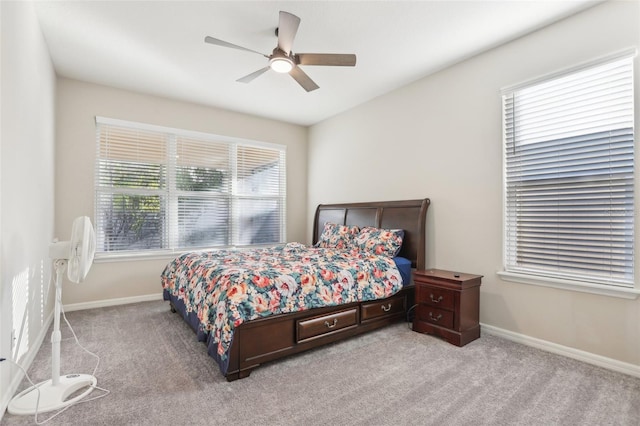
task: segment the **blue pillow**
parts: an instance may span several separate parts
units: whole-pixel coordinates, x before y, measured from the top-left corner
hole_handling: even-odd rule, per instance
[[[411,260],[401,257],[394,257],[393,259],[400,273],[403,282],[403,286],[411,284]]]

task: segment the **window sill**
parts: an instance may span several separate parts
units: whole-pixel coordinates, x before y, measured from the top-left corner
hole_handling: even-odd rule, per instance
[[[249,249],[254,249],[277,246],[284,243],[276,243],[272,244],[258,244],[250,246],[231,246],[211,248],[194,248],[190,250],[175,251],[165,250],[142,252],[136,252],[132,251],[123,253],[113,252],[95,254],[94,263],[101,263],[118,262],[133,261],[164,260],[169,261],[185,253],[196,251],[236,250],[241,251]]]
[[[94,259],[94,263],[106,263],[115,262],[136,261],[159,260],[170,260],[180,255],[180,253],[168,252],[156,252],[154,253],[142,253],[111,254],[113,253],[97,255]]]
[[[581,292],[619,298],[635,300],[640,296],[640,289],[588,283],[584,282],[558,279],[549,278],[503,271],[496,272],[500,278],[506,281],[524,284],[548,287],[565,290]]]

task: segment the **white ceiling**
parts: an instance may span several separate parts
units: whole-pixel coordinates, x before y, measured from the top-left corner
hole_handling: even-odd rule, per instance
[[[57,73],[61,76],[270,118],[303,125],[311,125],[465,59],[592,6],[600,1],[571,0],[505,1],[475,1],[82,1],[52,1],[36,2],[36,10]],[[356,53],[357,67],[303,67],[305,71],[321,88],[307,94],[290,76],[269,71],[247,85],[235,80],[267,65],[267,59],[256,54],[204,43],[204,37],[208,35],[269,55],[278,42],[274,33],[280,9],[301,17],[301,23],[293,47],[294,52],[315,53]]]

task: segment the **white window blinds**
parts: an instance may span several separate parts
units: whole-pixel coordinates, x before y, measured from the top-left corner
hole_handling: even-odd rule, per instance
[[[634,273],[634,148],[633,57],[626,57],[503,93],[503,106],[505,153],[505,271],[563,279],[570,279],[592,283],[633,287]]]
[[[159,133],[135,129],[98,125],[98,151],[96,169],[96,211],[97,245],[98,251],[147,250],[168,248],[168,242],[164,224],[167,204],[167,154],[165,138]]]
[[[285,168],[286,160],[284,146],[222,138],[217,136],[97,117],[96,121],[97,135],[96,185],[96,206],[97,250],[99,254],[148,253],[194,249],[279,243],[285,241],[286,177]]]

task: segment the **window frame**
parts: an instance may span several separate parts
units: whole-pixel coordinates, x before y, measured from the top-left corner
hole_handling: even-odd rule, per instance
[[[508,247],[510,243],[508,235],[508,223],[507,152],[506,112],[504,102],[501,108],[503,139],[502,137],[503,160],[502,174],[503,184],[503,204],[502,209],[503,221],[502,252],[503,264],[502,269],[496,273],[503,280],[522,284],[535,285],[560,289],[628,299],[636,299],[640,294],[640,288],[636,280],[632,286],[621,286],[612,284],[596,283],[577,279],[547,276],[540,274],[508,270]],[[631,58],[632,62],[632,81],[638,73],[636,61],[637,52],[634,47],[620,52],[540,77],[501,90],[501,100],[506,95],[552,80],[580,72],[595,67],[619,60]],[[633,268],[634,276],[638,278],[638,262],[635,254],[638,241],[638,231],[640,227],[636,224],[633,234]],[[637,88],[633,86],[633,118],[636,122],[637,111],[635,104],[637,100]],[[633,194],[635,203],[637,204],[639,186],[636,183]],[[634,147],[637,147],[638,137],[634,133]],[[634,182],[638,179],[637,167],[634,171]],[[637,157],[635,153],[633,163],[637,166]]]
[[[166,198],[166,210],[163,225],[166,229],[167,248],[129,250],[97,251],[93,261],[98,262],[168,259],[189,251],[200,250],[239,249],[245,248],[269,246],[286,242],[286,205],[287,201],[286,170],[287,166],[286,157],[287,147],[284,145],[182,129],[125,120],[96,116],[95,121],[96,142],[94,180],[93,190],[94,196],[94,222],[97,228],[97,219],[100,213],[98,193],[131,193],[137,195],[159,195]],[[179,197],[185,194],[196,194],[200,197],[209,198],[223,198],[229,201],[230,218],[237,209],[238,200],[257,198],[275,200],[279,203],[279,217],[280,241],[271,243],[246,245],[238,245],[238,220],[231,221],[229,228],[229,244],[223,246],[186,248],[177,246],[179,240],[177,211]],[[100,160],[99,150],[100,144],[100,125],[120,127],[136,130],[164,133],[166,146],[166,162],[162,163],[167,167],[166,189],[147,189],[111,188],[112,192],[99,187],[99,172],[97,165]],[[232,181],[228,194],[187,191],[176,188],[175,162],[170,159],[171,155],[175,155],[177,142],[180,137],[216,142],[228,145],[234,162],[232,169]],[[238,194],[236,181],[238,165],[236,161],[239,147],[265,148],[279,152],[279,160],[282,167],[278,194],[272,195]]]

